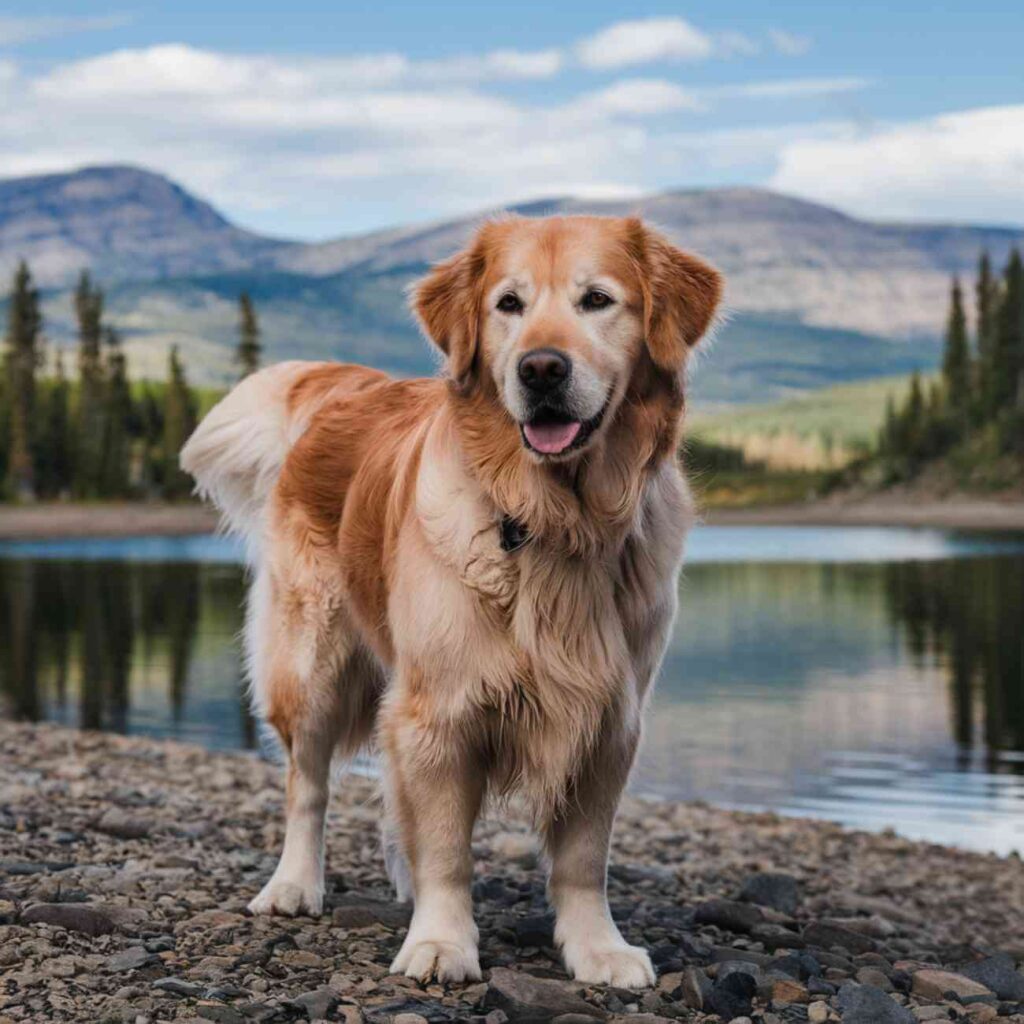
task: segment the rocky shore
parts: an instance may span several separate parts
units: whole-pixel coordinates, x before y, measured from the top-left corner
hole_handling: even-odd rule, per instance
[[[478,828],[476,898],[484,982],[467,986],[425,985],[387,973],[408,922],[409,910],[392,901],[379,852],[375,795],[370,781],[350,776],[338,788],[329,819],[329,907],[322,919],[252,918],[244,907],[270,873],[281,841],[281,782],[278,768],[245,754],[214,755],[198,747],[0,722],[0,1024],[29,1021],[150,1022],[333,1021],[406,1024],[447,1021],[654,1024],[665,1021],[802,1022],[1024,1021],[1024,867],[1020,862],[843,829],[835,825],[671,803],[626,802],[617,827],[610,890],[614,913],[629,941],[648,945],[661,975],[656,989],[639,992],[577,985],[566,977],[552,946],[552,929],[533,841],[515,818],[491,818]]]

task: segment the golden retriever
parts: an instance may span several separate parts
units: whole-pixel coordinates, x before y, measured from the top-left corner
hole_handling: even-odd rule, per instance
[[[392,969],[422,979],[460,982],[481,977],[470,893],[472,828],[486,797],[517,793],[531,810],[550,859],[549,895],[557,916],[555,937],[568,970],[580,981],[638,988],[655,981],[647,951],[626,944],[610,915],[605,894],[608,845],[616,808],[637,749],[643,706],[672,622],[690,502],[678,461],[686,358],[713,318],[722,291],[719,273],[634,218],[501,219],[482,226],[466,250],[437,265],[414,290],[413,305],[423,329],[446,357],[446,372],[437,379],[394,380],[375,370],[328,363],[285,362],[246,378],[209,413],[182,451],[181,464],[249,542],[254,571],[247,613],[246,650],[255,706],[279,735],[288,756],[286,836],[279,866],[251,906],[253,913],[320,914],[324,896],[323,834],[330,764],[373,742],[380,753],[385,797],[384,854],[401,898],[414,898],[414,918]]]

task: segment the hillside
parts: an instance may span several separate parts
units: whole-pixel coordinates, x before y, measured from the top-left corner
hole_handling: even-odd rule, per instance
[[[180,343],[193,379],[213,384],[231,379],[237,293],[249,289],[257,301],[269,357],[324,356],[368,361],[397,372],[425,372],[434,365],[405,308],[403,289],[430,264],[461,245],[480,216],[310,244],[268,239],[234,226],[211,206],[159,175],[129,167],[96,167],[70,173],[0,181],[0,275],[8,277],[18,257],[27,257],[46,292],[47,334],[58,345],[73,341],[73,320],[68,286],[86,265],[107,290],[112,318],[124,334],[135,370],[162,374],[169,343]],[[810,388],[935,366],[949,273],[970,271],[984,246],[1000,262],[1011,244],[1024,242],[1024,232],[1011,229],[880,224],[857,220],[825,207],[761,190],[734,188],[669,192],[630,202],[588,202],[563,197],[516,207],[523,214],[592,212],[606,214],[644,213],[680,244],[703,253],[726,272],[731,319],[695,373],[694,396],[702,403],[774,401]]]

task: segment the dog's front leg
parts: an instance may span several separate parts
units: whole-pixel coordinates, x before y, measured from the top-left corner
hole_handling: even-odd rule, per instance
[[[551,861],[549,895],[556,912],[555,941],[562,951],[566,967],[578,981],[637,989],[654,984],[655,976],[648,954],[640,947],[628,945],[611,917],[606,894],[606,878],[609,843],[616,809],[631,766],[638,739],[636,730],[617,725],[618,734],[604,739],[590,759],[564,806],[549,821],[545,837]]]
[[[414,910],[409,932],[390,970],[424,981],[460,982],[480,979],[478,931],[473,919],[470,887],[472,876],[471,835],[483,796],[484,774],[452,733],[450,726],[433,726],[414,714],[399,696],[382,714],[381,737],[385,761],[388,813],[400,838],[412,882]]]

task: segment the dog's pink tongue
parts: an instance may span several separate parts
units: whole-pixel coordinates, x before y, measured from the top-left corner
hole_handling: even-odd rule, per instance
[[[554,423],[533,425],[529,424],[524,427],[524,432],[530,444],[536,451],[546,454],[556,454],[562,452],[571,445],[581,428],[581,423],[576,421],[565,423]]]

